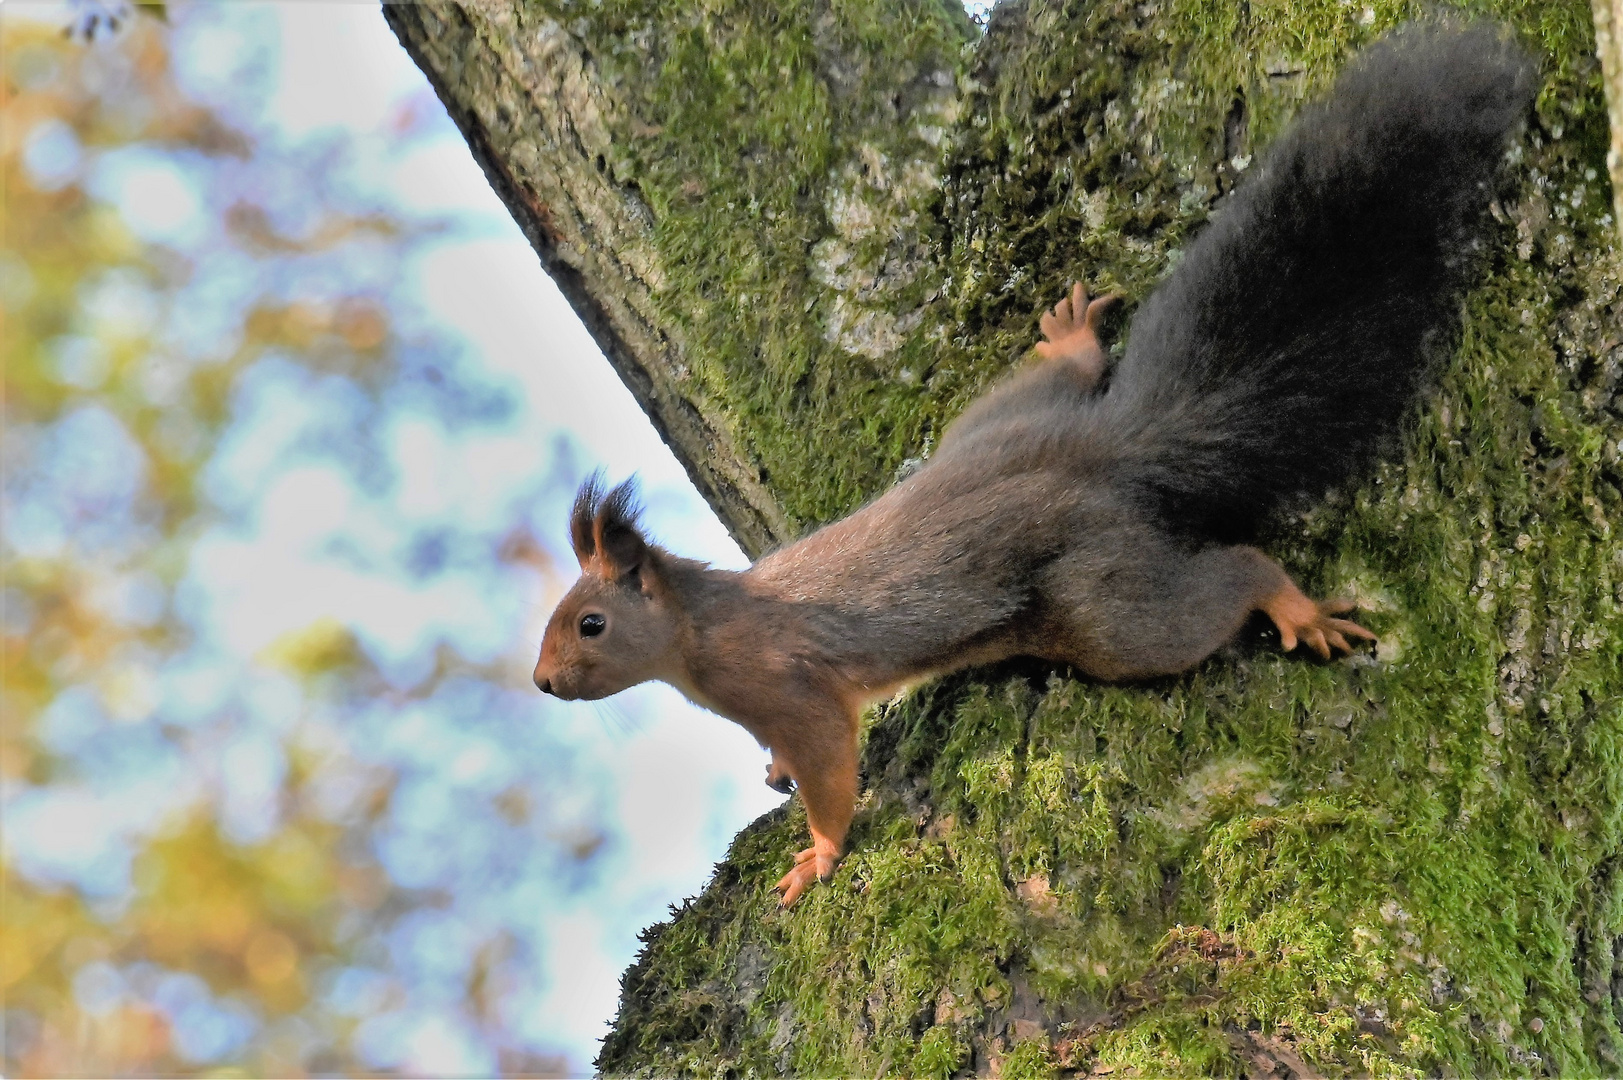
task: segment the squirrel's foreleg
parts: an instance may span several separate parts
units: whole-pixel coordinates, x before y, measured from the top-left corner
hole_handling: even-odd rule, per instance
[[[766,783],[768,787],[784,794],[791,794],[795,789],[795,783],[775,753],[767,767]]]
[[[857,711],[853,708],[807,718],[773,742],[774,766],[780,765],[794,783],[805,806],[813,845],[796,854],[794,867],[774,886],[782,893],[781,906],[790,907],[814,881],[830,877],[836,868],[854,812],[858,788],[857,751]]]

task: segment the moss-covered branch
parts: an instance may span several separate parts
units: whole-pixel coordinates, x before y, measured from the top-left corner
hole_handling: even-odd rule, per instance
[[[1268,545],[1314,592],[1355,594],[1383,640],[1378,654],[1328,666],[1280,656],[1255,633],[1185,677],[1147,686],[1100,686],[1033,664],[973,672],[931,685],[878,711],[866,747],[868,790],[841,871],[784,914],[769,891],[806,829],[794,805],[743,834],[708,890],[650,935],[599,1063],[605,1073],[1050,1074],[1110,1068],[1154,1073],[1618,1072],[1623,1039],[1623,680],[1623,269],[1606,181],[1608,123],[1587,0],[1472,6],[1505,23],[1543,60],[1546,84],[1493,207],[1498,223],[1487,276],[1467,301],[1461,345],[1393,458],[1365,485],[1277,528]],[[980,39],[948,4],[486,2],[389,10],[549,262],[579,276],[570,294],[659,420],[713,502],[750,549],[851,509],[931,446],[934,433],[1034,339],[1035,312],[1075,277],[1142,297],[1264,144],[1361,43],[1418,12],[1396,2],[1171,0],[1003,4]],[[552,135],[591,113],[599,135]],[[688,444],[670,416],[697,416]],[[572,76],[540,75],[563,54]]]

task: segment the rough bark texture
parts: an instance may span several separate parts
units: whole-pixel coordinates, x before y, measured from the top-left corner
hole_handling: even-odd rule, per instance
[[[877,711],[866,747],[867,792],[840,872],[787,913],[769,892],[806,829],[797,803],[746,830],[704,893],[650,932],[598,1065],[606,1074],[758,1073],[1048,1076],[1058,1073],[1619,1072],[1623,1064],[1623,381],[1623,270],[1606,179],[1608,124],[1589,3],[1505,3],[1467,8],[1506,22],[1544,62],[1545,86],[1499,195],[1489,272],[1467,300],[1460,346],[1393,457],[1367,483],[1277,527],[1268,546],[1313,592],[1355,594],[1383,643],[1376,654],[1326,666],[1281,656],[1255,634],[1178,680],[1103,687],[1039,665],[1015,664],[938,681]],[[434,2],[386,9],[546,261],[735,535],[752,551],[854,508],[930,448],[936,431],[1034,340],[1036,311],[1076,276],[1142,298],[1251,159],[1360,43],[1418,12],[1402,3],[1158,0],[1004,4],[981,36],[947,0],[836,3]]]
[[[1606,96],[1611,108],[1611,136],[1608,160],[1614,192],[1614,215],[1619,235],[1623,238],[1623,0],[1592,0],[1597,51],[1601,64]]]

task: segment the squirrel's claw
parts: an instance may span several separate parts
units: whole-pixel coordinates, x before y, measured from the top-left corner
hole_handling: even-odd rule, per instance
[[[1349,637],[1374,642],[1377,636],[1355,622],[1334,616],[1350,613],[1356,606],[1355,601],[1341,600],[1313,601],[1292,584],[1287,584],[1262,604],[1262,609],[1274,623],[1280,635],[1282,651],[1290,652],[1303,643],[1324,660],[1330,660],[1337,650],[1350,654],[1354,649]]]
[[[1350,636],[1371,642],[1378,640],[1376,635],[1360,625],[1349,620],[1325,617],[1321,620],[1328,636],[1337,647],[1349,653],[1353,651],[1353,647],[1345,639]]]
[[[782,893],[779,905],[784,908],[791,907],[810,885],[819,880],[825,880],[832,876],[837,861],[835,857],[815,846],[798,852],[795,856],[795,866],[781,878],[774,888]]]

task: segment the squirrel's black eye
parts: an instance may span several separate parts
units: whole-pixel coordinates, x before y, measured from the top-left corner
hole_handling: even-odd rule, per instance
[[[592,613],[582,617],[579,626],[580,632],[583,637],[592,637],[600,634],[606,629],[606,619],[602,614]]]

